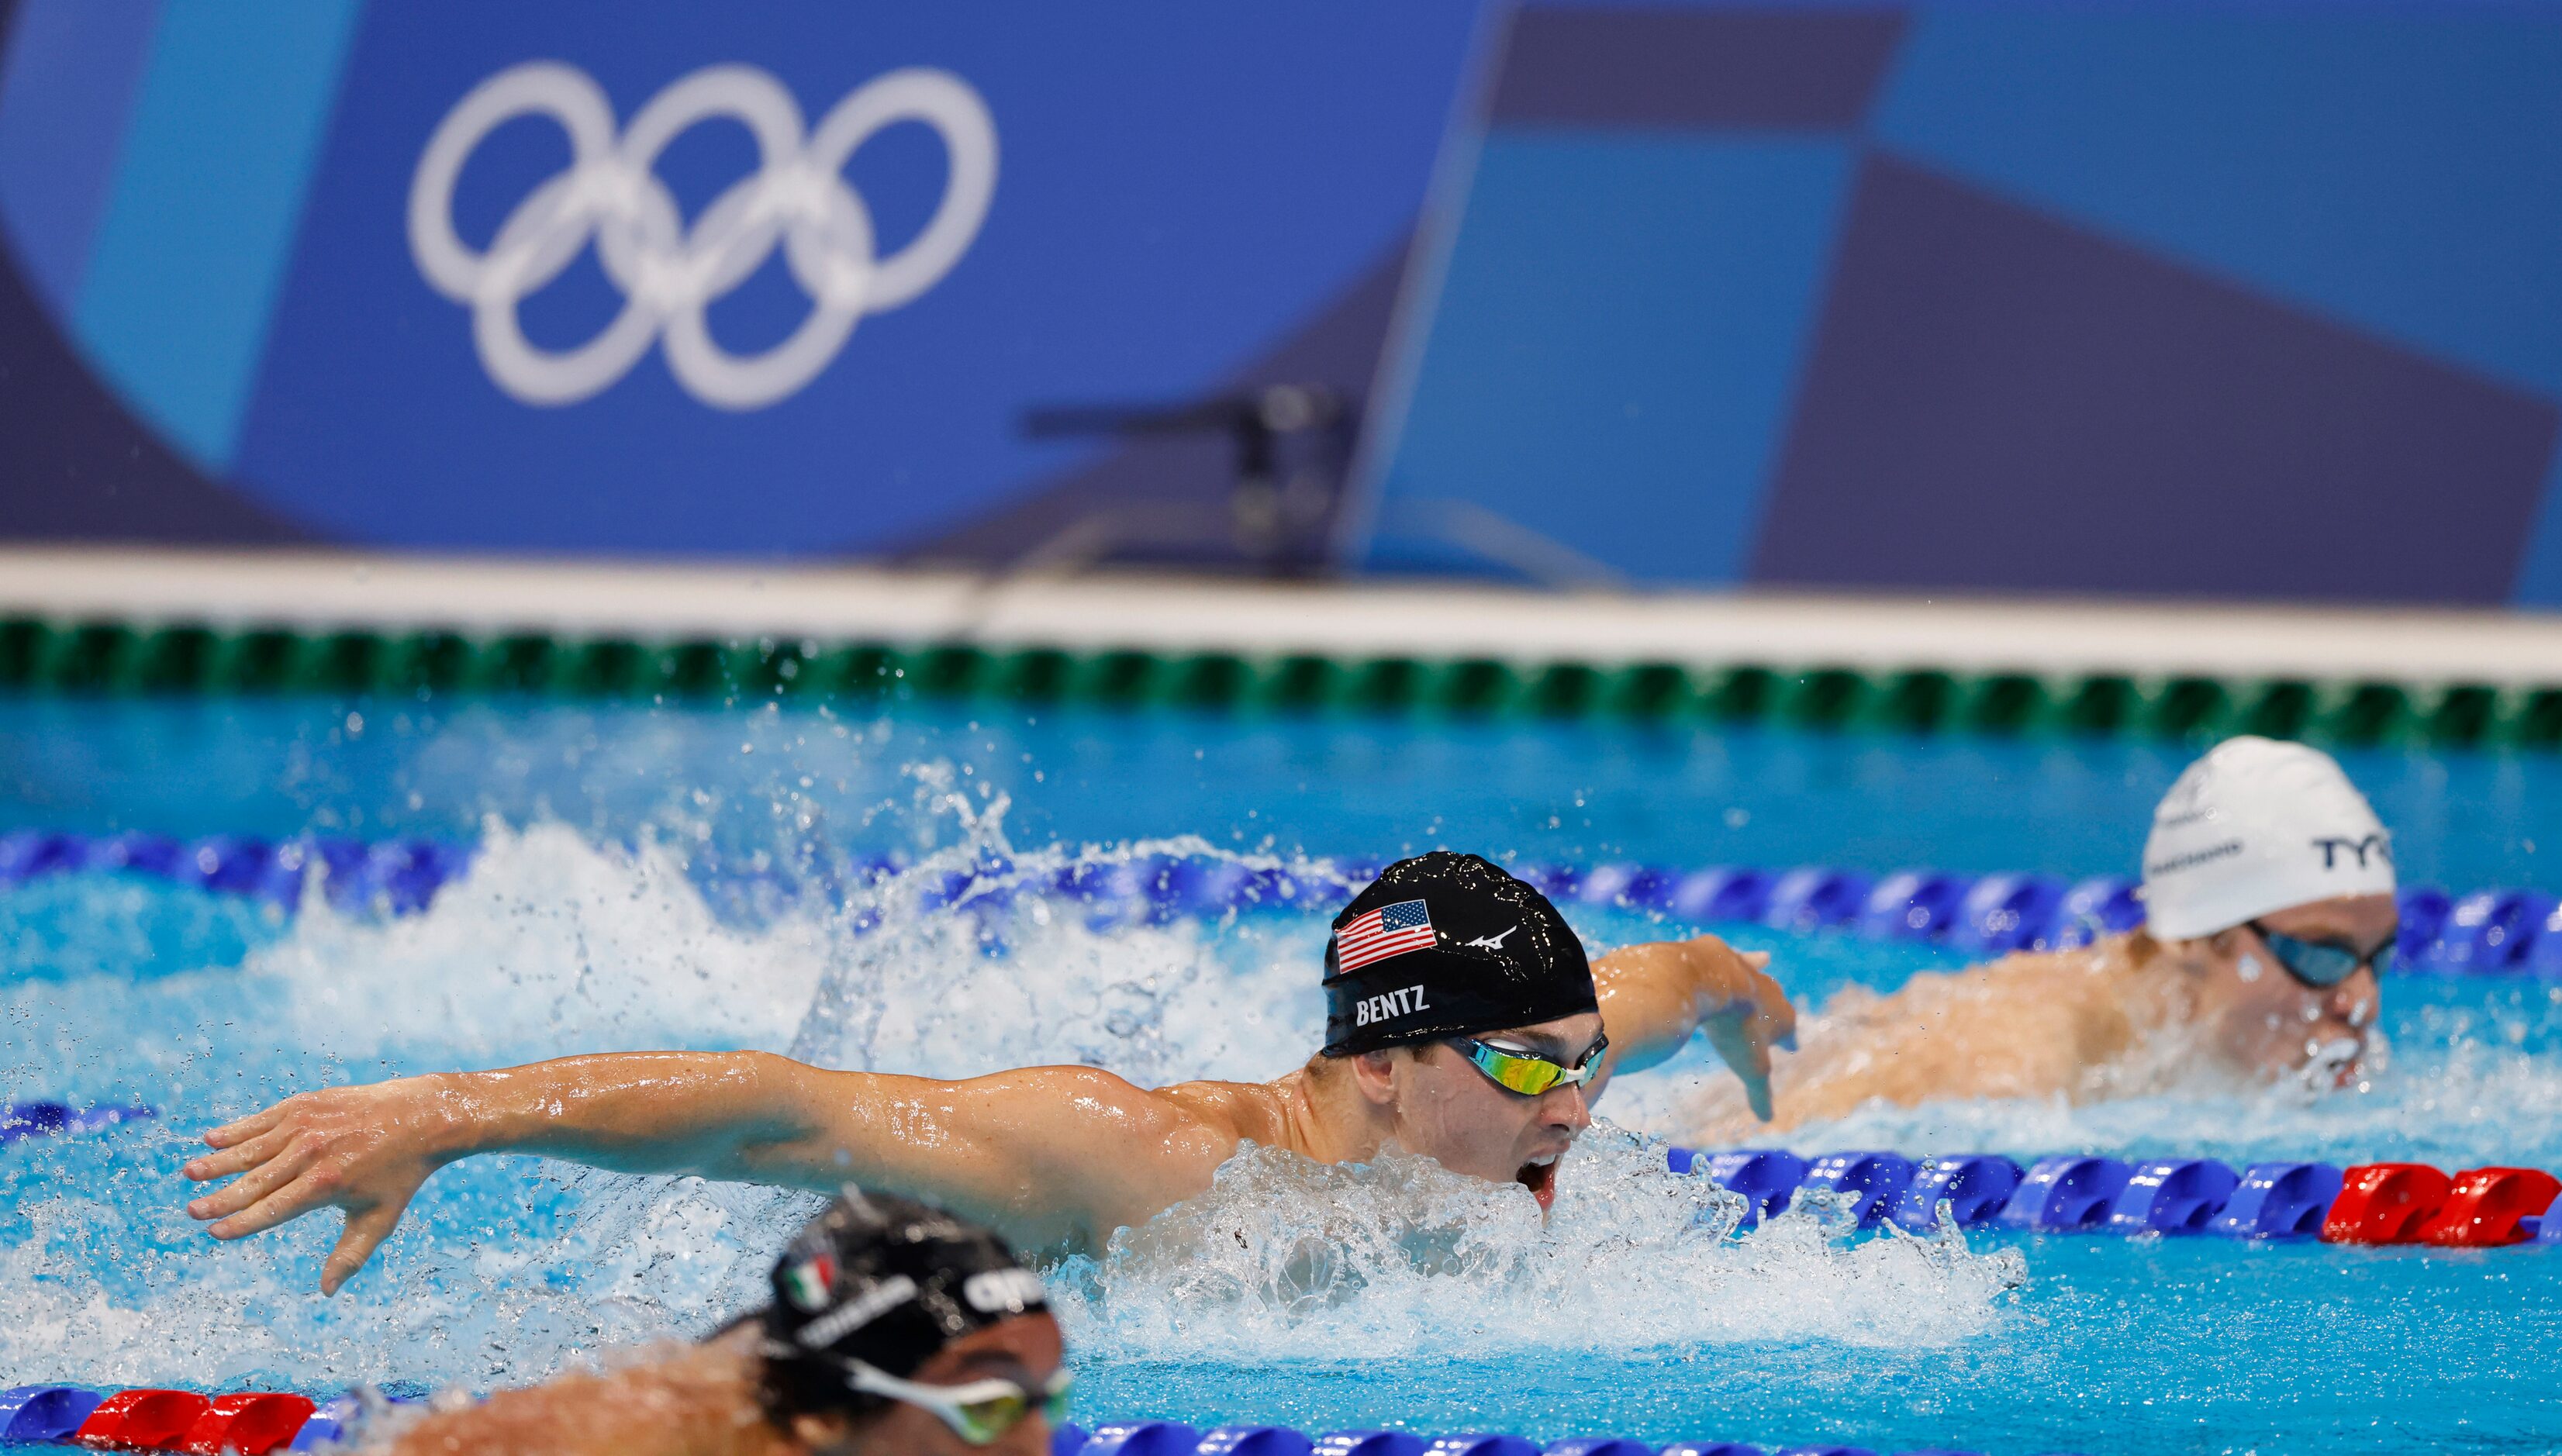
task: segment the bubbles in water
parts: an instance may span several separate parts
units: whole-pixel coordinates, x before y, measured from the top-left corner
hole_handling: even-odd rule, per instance
[[[1540,1349],[1637,1350],[1790,1337],[1905,1348],[1957,1341],[1993,1326],[2026,1268],[2016,1251],[1970,1254],[1958,1234],[1923,1239],[1889,1233],[1851,1244],[1819,1208],[1786,1214],[1739,1238],[1730,1237],[1738,1201],[1703,1179],[1672,1176],[1659,1146],[1603,1124],[1589,1131],[1561,1165],[1557,1203],[1545,1223],[1527,1189],[1453,1175],[1429,1160],[1388,1151],[1368,1166],[1319,1165],[1287,1152],[1248,1145],[1218,1172],[1211,1191],[1117,1235],[1102,1259],[1072,1258],[1055,1273],[1056,1305],[1080,1359],[1382,1359]]]
[[[830,1065],[957,1076],[1058,1060],[1102,1066],[1148,1086],[1202,1076],[1253,1080],[1289,1070],[1318,1044],[1324,914],[1294,909],[1197,920],[1057,894],[1060,876],[1143,877],[1170,863],[1319,877],[1304,863],[1223,854],[1195,839],[1021,851],[1006,839],[1001,800],[971,801],[928,773],[917,864],[876,880],[839,867],[833,895],[705,896],[701,844],[677,834],[617,849],[558,824],[490,828],[471,872],[422,916],[382,923],[310,906],[290,924],[193,941],[201,961],[136,989],[136,973],[72,965],[0,988],[10,1094],[152,1102],[167,1122],[50,1148],[20,1146],[0,1162],[0,1287],[13,1291],[0,1365],[29,1378],[326,1386],[357,1379],[495,1384],[532,1379],[612,1346],[700,1334],[761,1299],[769,1259],[818,1201],[806,1193],[579,1171],[523,1159],[477,1160],[440,1173],[374,1266],[335,1302],[311,1292],[337,1220],[325,1213],[238,1244],[214,1245],[178,1209],[190,1190],[174,1174],[202,1127],[307,1085],[615,1048],[677,1046],[787,1049]],[[1247,1148],[1204,1195],[1056,1273],[1080,1361],[1456,1356],[1527,1346],[1642,1350],[1784,1339],[1932,1349],[2003,1325],[2021,1257],[1889,1233],[1845,1243],[1813,1208],[1729,1239],[1715,1190],[1662,1170],[1659,1150],[1599,1127],[1569,1156],[1555,1215],[1543,1226],[1528,1195],[1394,1154],[1355,1170]],[[2401,1051],[2362,1088],[2326,1098],[2169,1079],[2106,1102],[2011,1100],[1869,1108],[1780,1140],[1796,1148],[2117,1152],[2550,1163],[2562,1137],[2562,998],[2530,986],[2438,1005],[2397,982],[2386,1004]],[[1603,1108],[1625,1125],[1662,1129],[1665,1108],[1728,1074],[1696,1049],[1673,1069],[1619,1079]],[[1880,954],[1872,944],[1803,938],[1779,968]]]
[[[573,1172],[554,1207],[531,1206],[543,1183],[523,1162],[479,1167],[419,1209],[436,1226],[408,1229],[335,1301],[315,1294],[320,1255],[336,1235],[335,1219],[324,1215],[240,1244],[216,1245],[189,1230],[172,1197],[155,1207],[132,1196],[170,1188],[166,1176],[104,1180],[115,1200],[73,1194],[35,1201],[25,1237],[0,1252],[0,1287],[10,1290],[11,1319],[0,1327],[0,1365],[24,1377],[110,1385],[264,1386],[317,1390],[360,1382],[486,1387],[529,1380],[607,1350],[671,1335],[692,1339],[760,1300],[772,1252],[818,1203],[809,1193]]]
[[[783,914],[756,925],[727,924],[714,915],[671,847],[649,840],[629,851],[595,847],[561,824],[540,824],[519,832],[492,822],[466,877],[445,888],[427,914],[388,921],[334,914],[313,886],[291,935],[252,955],[243,970],[249,990],[278,990],[294,1045],[350,1057],[375,1057],[388,1050],[450,1066],[584,1051],[678,1045],[779,1049],[787,1043],[824,973],[846,950],[822,914]]]
[[[819,1203],[808,1193],[576,1170],[526,1159],[473,1160],[438,1174],[374,1263],[334,1302],[313,1292],[339,1218],[325,1211],[239,1243],[215,1244],[180,1209],[196,1189],[175,1176],[204,1128],[307,1086],[626,1047],[791,1048],[829,1065],[957,1076],[1039,1062],[1092,1062],[1149,1084],[1204,1075],[1266,1078],[1298,1064],[1323,1022],[1314,975],[1324,926],[1299,917],[1151,924],[1053,893],[1061,872],[1127,874],[1168,854],[1217,855],[1196,841],[1016,854],[995,806],[969,815],[910,870],[824,896],[707,899],[682,837],[606,848],[561,825],[489,826],[470,871],[419,916],[389,921],[339,915],[316,898],[238,965],[164,974],[138,999],[131,974],[77,974],[3,988],[10,1095],[138,1096],[163,1108],[166,1124],[133,1134],[13,1150],[0,1175],[1,1281],[24,1318],[0,1327],[0,1366],[50,1377],[138,1383],[249,1378],[315,1388],[356,1379],[491,1384],[531,1379],[607,1346],[701,1333],[761,1299],[770,1258]],[[89,895],[127,896],[121,884],[64,881]]]

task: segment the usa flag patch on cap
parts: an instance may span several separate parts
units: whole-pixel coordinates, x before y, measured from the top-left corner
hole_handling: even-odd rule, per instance
[[[1337,931],[1338,971],[1343,974],[1393,956],[1433,946],[1437,942],[1426,902],[1419,898],[1383,906],[1357,917]]]

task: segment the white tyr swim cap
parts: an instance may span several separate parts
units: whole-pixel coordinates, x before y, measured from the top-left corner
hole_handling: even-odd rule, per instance
[[[2184,770],[2157,808],[2143,853],[2143,892],[2149,930],[2160,939],[2187,939],[2205,936],[2278,911],[2338,896],[2393,891],[2397,883],[2387,834],[2370,806],[2331,757],[2307,746],[2243,735],[2224,742]]]

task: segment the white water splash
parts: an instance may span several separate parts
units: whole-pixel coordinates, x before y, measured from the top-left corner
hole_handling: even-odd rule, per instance
[[[1525,1189],[1452,1175],[1429,1160],[1387,1152],[1367,1166],[1323,1166],[1286,1152],[1248,1145],[1222,1168],[1210,1192],[1118,1234],[1103,1259],[1071,1259],[1052,1282],[1072,1346],[1088,1359],[1366,1360],[1556,1348],[1628,1351],[1791,1337],[1900,1348],[1934,1347],[1985,1331],[2004,1315],[2004,1295],[2027,1277],[2017,1251],[1971,1254],[1956,1233],[1926,1239],[1891,1234],[1849,1243],[1818,1210],[1787,1214],[1738,1239],[1731,1234],[1740,1201],[1702,1179],[1671,1175],[1659,1146],[1603,1124],[1589,1131],[1561,1165],[1557,1205],[1546,1221]]]
[[[764,1274],[782,1235],[805,1219],[817,1200],[806,1194],[686,1181],[571,1176],[573,1217],[557,1228],[458,1216],[474,1203],[520,1202],[486,1185],[465,1198],[429,1196],[412,1212],[442,1226],[404,1231],[345,1296],[323,1301],[314,1290],[320,1253],[335,1236],[335,1218],[315,1218],[243,1244],[217,1246],[185,1232],[177,1212],[77,1195],[49,1199],[32,1211],[32,1236],[0,1252],[0,1287],[10,1290],[10,1320],[0,1324],[0,1366],[17,1376],[96,1385],[282,1386],[313,1391],[365,1382],[488,1387],[533,1379],[611,1349],[666,1336],[693,1338],[763,1298]]]
[[[518,832],[492,822],[466,875],[443,889],[428,913],[387,921],[336,914],[312,885],[292,935],[252,955],[243,971],[250,983],[278,983],[298,1044],[351,1058],[389,1051],[461,1065],[508,1057],[672,1045],[778,1049],[788,1042],[821,980],[846,949],[819,916],[784,916],[752,929],[727,925],[712,914],[672,848],[649,840],[631,850],[593,846],[564,825],[542,824]]]
[[[375,1267],[332,1303],[311,1292],[337,1219],[317,1216],[238,1244],[214,1246],[178,1211],[185,1141],[210,1121],[315,1082],[642,1045],[790,1048],[830,1065],[960,1076],[1039,1061],[1085,1061],[1150,1085],[1196,1076],[1269,1077],[1297,1064],[1319,1040],[1321,915],[1259,914],[1156,925],[1111,918],[1044,889],[1063,868],[1137,866],[1160,852],[1271,867],[1184,839],[1106,849],[1015,851],[991,806],[906,872],[833,905],[788,904],[746,922],[714,913],[669,844],[602,848],[559,824],[490,832],[470,871],[422,915],[389,923],[337,915],[317,903],[240,967],[159,976],[141,996],[131,975],[72,974],[0,992],[10,1089],[134,1094],[165,1109],[165,1129],[124,1129],[95,1145],[14,1149],[1,1169],[32,1232],[0,1253],[13,1319],[0,1323],[0,1366],[30,1378],[208,1384],[253,1376],[314,1388],[361,1379],[487,1385],[533,1379],[612,1345],[699,1335],[760,1298],[768,1261],[816,1201],[804,1194],[486,1160],[440,1174]],[[1210,1194],[1134,1232],[1105,1259],[1061,1271],[1061,1301],[1083,1359],[1455,1353],[1509,1341],[1624,1349],[1808,1337],[1867,1347],[1959,1341],[2005,1320],[2018,1257],[1887,1235],[1844,1246],[1811,1219],[1784,1218],[1739,1241],[1694,1226],[1704,1195],[1635,1141],[1597,1129],[1574,1154],[1554,1220],[1540,1226],[1521,1190],[1460,1180],[1419,1159],[1335,1170],[1252,1150],[1231,1163]],[[1912,1112],[1875,1108],[1788,1140],[1796,1147],[2312,1153],[2400,1137],[2532,1164],[2562,1151],[2562,1086],[2550,1008],[2526,991],[2515,1008],[2404,1030],[2411,1049],[2366,1092],[2311,1102],[2187,1085],[2112,1103],[1944,1103]],[[1696,1052],[1681,1068],[1624,1079],[1604,1106],[1625,1122],[1718,1070]],[[957,906],[941,903],[947,876],[969,870],[980,886]],[[1809,937],[1791,950],[1819,962],[1827,942]]]

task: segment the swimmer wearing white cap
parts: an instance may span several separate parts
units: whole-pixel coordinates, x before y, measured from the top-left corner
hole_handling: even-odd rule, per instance
[[[2360,1078],[2380,996],[2377,972],[2395,941],[2398,915],[2390,838],[2370,807],[2331,757],[2299,744],[2238,736],[2191,764],[2159,803],[2142,857],[2146,925],[2072,953],[2023,954],[1959,973],[1918,975],[1890,997],[1848,990],[1804,1025],[1797,1054],[1776,1061],[1771,1080],[1777,1129],[1840,1118],[1876,1098],[1906,1107],[1936,1099],[2063,1096],[2079,1101],[2150,1091],[2204,1071],[2247,1082],[2297,1076],[2316,1086],[2348,1085]],[[1724,1088],[1709,1087],[1683,1110],[1682,1135],[1710,1143],[1758,1131]]]
[[[1032,1067],[961,1081],[820,1068],[766,1053],[643,1052],[566,1058],[525,1067],[417,1077],[304,1093],[205,1135],[215,1151],[185,1165],[188,1180],[237,1179],[187,1204],[217,1238],[240,1238],[322,1207],[345,1208],[348,1224],[322,1269],[322,1291],[335,1292],[387,1236],[422,1183],[445,1164],[478,1153],[527,1151],[618,1169],[831,1188],[844,1179],[929,1199],[1040,1253],[1101,1252],[1113,1233],[1210,1188],[1214,1172],[1249,1141],[1327,1163],[1367,1162],[1390,1144],[1463,1175],[1522,1185],[1543,1210],[1553,1202],[1565,1157],[1610,1076],[1667,1060],[1700,1031],[1738,1074],[1745,1103],[1767,1116],[1770,1050],[1789,1045],[1796,1014],[1756,955],[1739,955],[1715,937],[1626,947],[1590,964],[1578,937],[1541,892],[1478,856],[1435,851],[1392,864],[1337,917],[1325,958],[1327,1040],[1304,1067],[1268,1082],[1197,1081],[1147,1090],[1092,1066]]]

